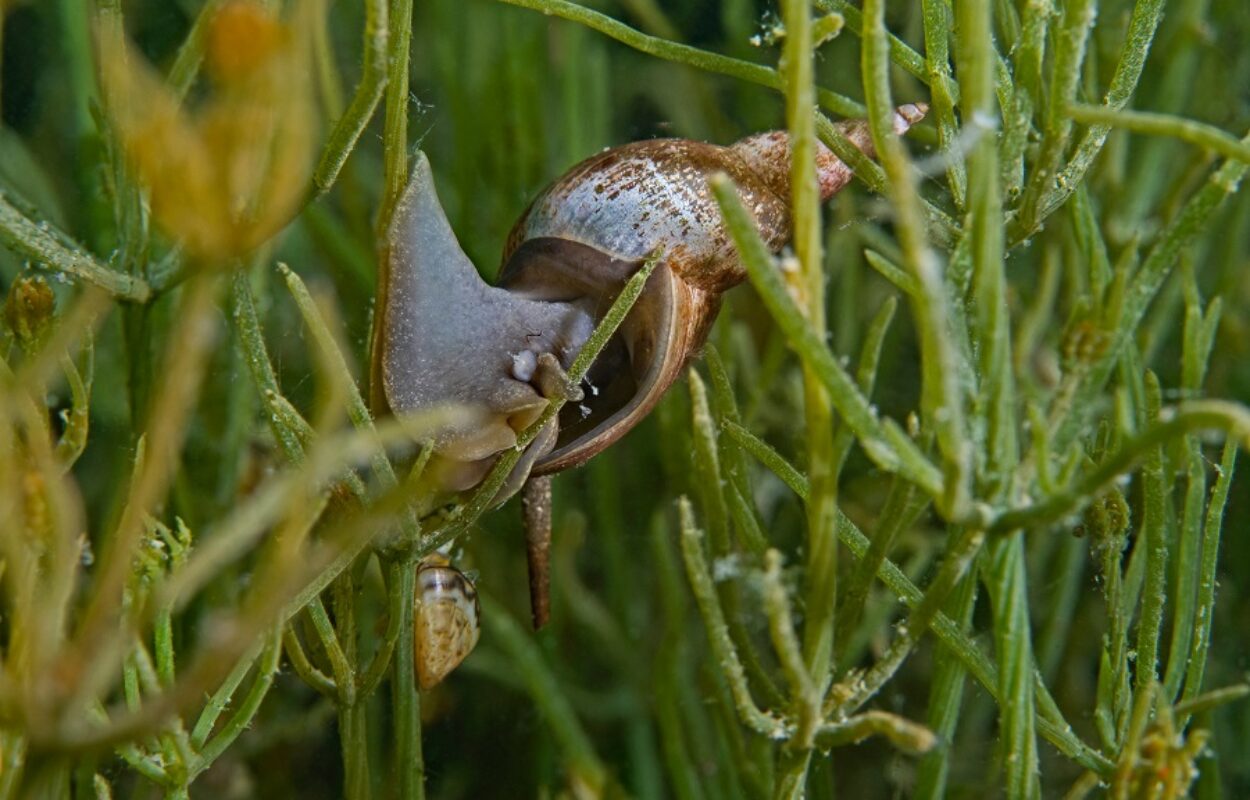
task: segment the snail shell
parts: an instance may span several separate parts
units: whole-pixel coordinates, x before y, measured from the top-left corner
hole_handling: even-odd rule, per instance
[[[571,402],[531,445],[496,500],[502,501],[519,489],[528,474],[547,474],[581,464],[615,441],[647,415],[703,344],[725,291],[746,277],[707,182],[715,173],[729,174],[770,248],[778,251],[790,236],[790,144],[785,131],[751,136],[729,147],[678,139],[647,140],[609,149],[578,164],[538,195],[513,229],[505,249],[498,287],[485,284],[461,250],[435,194],[428,161],[419,153],[413,177],[391,221],[374,335],[374,406],[402,413],[453,402],[477,410],[471,423],[445,433],[436,441],[435,478],[442,488],[455,492],[475,485],[502,451],[515,445],[517,434],[539,417],[560,378],[624,284],[650,254],[662,247],[663,259],[620,329],[593,366],[579,402]],[[817,167],[822,197],[826,199],[852,179],[851,170],[822,145],[818,148]],[[866,122],[848,121],[838,126],[862,151],[873,153]],[[923,116],[924,106],[907,104],[896,111],[893,128],[900,134]]]
[[[480,608],[477,593],[471,581],[442,556],[435,555],[426,558],[418,568],[414,607],[415,636],[414,641],[417,677],[421,689],[428,689],[438,684],[466,658],[476,645],[480,635]]]

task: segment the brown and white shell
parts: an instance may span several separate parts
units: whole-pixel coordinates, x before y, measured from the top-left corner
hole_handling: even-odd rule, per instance
[[[435,555],[425,559],[418,568],[414,601],[414,641],[417,678],[421,689],[428,689],[438,684],[472,652],[480,636],[480,606],[476,589],[468,578],[443,557]]]
[[[436,438],[432,474],[440,490],[457,491],[476,486],[501,453],[516,445],[517,434],[539,417],[558,381],[550,373],[566,370],[626,281],[651,254],[662,248],[663,257],[638,302],[588,374],[581,401],[566,403],[558,420],[536,437],[496,500],[500,502],[517,491],[529,474],[548,474],[583,463],[633,428],[651,410],[703,344],[725,291],[746,277],[707,182],[721,172],[731,177],[771,249],[779,250],[790,237],[790,143],[785,131],[756,134],[728,147],[681,139],[655,139],[608,149],[580,163],[540,193],[515,226],[506,245],[498,286],[485,284],[459,245],[436,196],[428,160],[419,152],[410,185],[394,211],[383,260],[372,349],[374,410],[401,413],[452,404],[473,409],[471,421]],[[816,159],[822,197],[828,198],[852,179],[851,170],[821,144]],[[839,122],[840,131],[866,153],[873,152],[866,122]],[[924,106],[906,105],[896,111],[893,128],[900,134],[923,116]]]

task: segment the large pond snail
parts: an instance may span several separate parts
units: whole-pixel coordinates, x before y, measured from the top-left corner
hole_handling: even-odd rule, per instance
[[[557,392],[574,399],[530,445],[495,501],[500,502],[518,491],[530,475],[543,476],[581,464],[625,434],[651,410],[703,344],[718,309],[721,294],[746,277],[706,181],[717,172],[729,174],[772,250],[779,250],[791,236],[789,139],[785,131],[752,135],[728,147],[681,139],[655,139],[608,149],[580,163],[541,192],[514,227],[505,248],[497,286],[486,284],[460,247],[436,195],[429,163],[421,153],[388,231],[372,345],[373,371],[372,403],[377,411],[410,412],[447,404],[468,405],[474,412],[471,424],[445,431],[436,441],[431,477],[438,489],[452,492],[473,488]],[[659,247],[664,255],[641,296],[580,387],[567,387],[564,372],[630,275]],[[547,530],[528,536],[536,625],[545,620]],[[823,200],[850,182],[851,170],[822,144],[816,161]],[[840,131],[869,156],[874,151],[865,121],[839,122]],[[527,518],[549,525],[542,482],[527,494]],[[904,105],[894,115],[894,132],[901,134],[925,114],[923,105]]]

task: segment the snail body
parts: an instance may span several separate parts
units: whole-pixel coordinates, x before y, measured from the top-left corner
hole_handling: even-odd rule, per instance
[[[459,491],[476,486],[501,452],[516,445],[517,434],[537,419],[554,393],[572,400],[531,444],[495,501],[515,494],[529,474],[550,474],[585,462],[634,427],[655,405],[704,342],[725,291],[746,278],[707,181],[722,171],[732,179],[770,248],[778,251],[790,236],[789,186],[790,144],[785,131],[752,135],[729,147],[679,139],[648,140],[605,150],[573,167],[539,194],[508,237],[497,287],[486,284],[461,249],[438,201],[428,161],[419,153],[412,180],[395,211],[387,239],[373,343],[375,408],[401,413],[454,403],[475,411],[469,423],[443,433],[435,443],[434,480],[442,490]],[[580,387],[567,387],[561,378],[628,278],[657,250],[663,257],[641,296]],[[826,199],[851,180],[851,170],[821,144],[816,157],[822,197]],[[873,153],[866,122],[839,122],[842,133],[866,153]],[[900,134],[923,116],[924,106],[906,105],[895,112],[894,129]]]
[[[414,603],[414,643],[417,678],[421,689],[428,689],[438,684],[465,659],[474,648],[480,636],[480,606],[476,590],[471,581],[445,558],[437,554],[424,559],[417,569]]]

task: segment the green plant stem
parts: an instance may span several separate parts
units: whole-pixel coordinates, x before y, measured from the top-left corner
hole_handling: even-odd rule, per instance
[[[414,430],[430,430],[455,421],[456,417],[437,414],[423,422],[413,419],[387,420],[370,430],[357,430],[321,437],[301,468],[286,470],[261,486],[249,500],[223,519],[202,542],[183,567],[176,570],[157,593],[162,601],[184,603],[210,579],[219,568],[243,555],[269,527],[281,521],[297,500],[307,504],[309,496],[318,498],[304,518],[309,525],[325,506],[329,498],[317,494],[339,479],[346,466],[366,458],[377,451],[378,447],[410,442]],[[361,521],[367,520],[374,507],[386,508],[397,498],[406,498],[410,504],[412,491],[410,486],[396,486],[383,492],[356,518]]]
[[[785,90],[785,79],[781,73],[769,67],[718,54],[643,33],[603,14],[566,0],[502,0],[503,2],[565,19],[586,26],[641,52],[666,60],[687,65],[703,71],[726,75],[748,82],[778,90]],[[863,113],[863,106],[852,99],[821,88],[816,94],[820,105],[831,113],[846,117],[857,117]]]
[[[855,433],[869,458],[884,470],[901,474],[919,485],[932,496],[941,498],[943,491],[941,474],[893,420],[882,421],[859,391],[853,380],[813,330],[789,293],[754,225],[732,184],[725,175],[712,178],[711,184],[728,227],[753,283],[790,345],[812,369],[829,391],[832,404]]]
[[[170,374],[154,401],[145,426],[146,455],[129,488],[125,505],[101,564],[91,601],[83,615],[73,646],[74,655],[97,668],[89,673],[96,681],[108,678],[108,668],[118,663],[112,658],[99,658],[100,649],[116,648],[116,641],[110,642],[134,554],[143,534],[143,516],[161,500],[172,481],[176,463],[186,434],[186,422],[193,411],[193,406],[213,343],[215,304],[219,281],[207,275],[191,285],[182,300],[182,317],[170,337],[166,351],[166,363],[171,367]],[[101,687],[87,679],[74,689],[94,697]]]
[[[887,652],[861,676],[855,676],[854,684],[834,705],[833,712],[839,717],[852,713],[877,694],[903,663],[923,634],[927,631],[954,588],[961,580],[980,551],[985,539],[984,532],[955,528],[951,532],[947,551],[935,576],[926,588],[921,600],[911,605],[911,611]]]
[[[751,491],[746,457],[739,447],[716,431],[712,435],[713,440],[719,442],[718,459],[725,464],[725,470],[728,481],[725,493],[728,497],[730,512],[742,545],[755,554],[762,555],[768,549],[768,541],[757,517],[754,506],[748,499],[751,495]],[[709,346],[706,352],[706,363],[710,373],[718,425],[723,420],[738,422],[740,418],[732,384],[724,363],[715,347]]]
[[[986,580],[993,618],[994,641],[999,670],[999,708],[1007,798],[1032,800],[1040,796],[1035,727],[1037,715],[1035,694],[1037,690],[1029,624],[1023,536],[1017,535],[992,540],[988,552]]]
[[[963,156],[956,151],[960,134],[955,114],[958,88],[951,75],[949,51],[951,12],[947,4],[940,0],[922,0],[925,48],[925,70],[929,80],[934,115],[936,119],[941,153],[945,160],[949,188],[956,208],[963,210],[966,204],[967,180]],[[895,50],[891,38],[891,54]]]
[[[692,508],[688,500],[683,497],[678,500],[681,525],[681,547],[691,587],[703,619],[709,642],[718,664],[729,684],[737,711],[743,723],[760,734],[776,739],[789,737],[790,732],[782,720],[760,709],[751,696],[744,668],[730,635],[703,548],[703,533],[696,525]]]
[[[991,137],[983,137],[973,148],[968,161],[969,201],[968,222],[973,274],[971,303],[974,309],[974,341],[979,355],[977,367],[982,380],[980,404],[986,417],[987,439],[981,491],[1000,496],[1006,489],[1007,475],[1017,461],[1016,428],[1010,332],[1003,258],[1002,210],[999,192],[999,170],[996,144]],[[956,6],[956,25],[959,32],[959,73],[963,94],[962,104],[965,118],[994,115],[990,5],[988,0],[966,0]]]
[[[1024,171],[1025,152],[1035,109],[1041,104],[1043,63],[1051,16],[1055,13],[1052,0],[1035,0],[1024,5],[1019,43],[1008,45],[1016,83],[1011,106],[1004,108],[1004,132],[1001,152],[1004,192],[1009,199],[1013,199],[1021,193]],[[1000,13],[1011,7],[999,4]]]
[[[898,536],[912,525],[929,504],[927,498],[923,498],[913,485],[896,477],[892,482],[883,508],[872,533],[870,548],[864,557],[855,566],[845,584],[844,596],[839,614],[838,625],[843,640],[847,640],[860,620],[872,583]]]
[[[1144,515],[1140,535],[1146,549],[1146,581],[1143,591],[1138,632],[1135,670],[1135,701],[1156,689],[1159,644],[1167,593],[1169,551],[1167,504],[1169,490],[1165,471],[1162,445],[1156,444],[1147,451],[1143,473]],[[1157,377],[1148,371],[1146,378],[1147,393],[1146,408],[1147,419],[1156,420],[1159,413],[1161,391]]]
[[[414,599],[416,591],[416,578],[417,562],[398,558],[389,565],[389,586],[392,597],[391,613],[398,615],[399,637],[393,642],[397,650],[392,661],[392,684],[395,739],[395,762],[398,775],[398,795],[404,800],[419,800],[425,796],[425,766],[421,732],[420,706],[415,661]]]
[[[388,48],[389,26],[387,0],[364,0],[365,19],[363,38],[363,60],[361,77],[346,111],[336,124],[329,136],[313,175],[314,195],[324,194],[331,188],[373,114],[384,93],[388,74]]]
[[[1080,379],[1068,392],[1061,413],[1052,413],[1053,444],[1056,449],[1065,450],[1086,418],[1084,414],[1108,380],[1114,368],[1132,342],[1143,317],[1173,267],[1180,252],[1202,229],[1223,203],[1237,188],[1250,165],[1235,161],[1228,161],[1219,167],[1203,186],[1191,196],[1160,235],[1123,291],[1123,298],[1117,308],[1111,345],[1081,374]],[[1242,142],[1250,142],[1249,135]]]
[[[894,714],[880,711],[869,711],[839,722],[826,724],[818,733],[817,742],[820,747],[827,748],[859,742],[870,736],[882,736],[888,739],[893,745],[906,752],[920,754],[928,752],[937,744],[937,740],[931,731]]]
[[[885,0],[866,0],[864,4],[862,66],[870,129],[876,149],[889,180],[889,195],[894,204],[896,228],[908,273],[914,280],[918,291],[909,296],[920,339],[923,380],[921,406],[924,423],[935,430],[943,458],[944,494],[937,504],[947,518],[963,517],[971,495],[971,450],[966,438],[959,378],[962,372],[950,333],[951,323],[946,301],[946,292],[935,255],[930,248],[913,168],[893,129],[894,110],[888,82],[887,37],[884,18]]]
[[[402,590],[402,574],[397,569],[397,562],[388,564],[387,577],[387,627],[383,633],[379,644],[366,667],[358,671],[357,694],[363,697],[368,697],[374,692],[390,668],[397,644],[405,627],[405,605],[411,602],[411,595],[405,596]]]
[[[837,502],[837,467],[833,444],[833,413],[829,393],[809,363],[803,369],[808,482],[810,489],[806,504],[807,539],[804,596],[806,609],[802,640],[803,661],[813,686],[805,697],[798,686],[792,686],[797,705],[808,709],[832,678],[833,638],[837,591],[837,540],[835,529]],[[808,0],[784,0],[782,7],[787,34],[783,47],[781,72],[785,77],[786,116],[791,146],[790,179],[795,251],[799,264],[799,300],[809,331],[823,341],[827,335],[824,264],[816,166],[814,75],[810,11]],[[798,746],[809,747],[816,716],[802,717]]]
[[[311,602],[307,609],[308,616],[330,663],[335,682],[339,689],[339,700],[341,705],[351,705],[355,703],[355,683],[352,666],[348,659],[339,636],[319,596]]]
[[[762,463],[797,495],[802,498],[809,493],[809,484],[805,475],[787,461],[773,448],[739,423],[731,420],[722,420],[721,424],[724,431],[744,449]]]
[[[384,185],[382,199],[377,216],[376,228],[380,239],[389,226],[393,208],[401,196],[408,179],[408,155],[407,130],[409,103],[409,70],[413,9],[413,0],[391,0],[389,19],[391,25],[389,47],[390,51],[387,69],[383,165]]]
[[[184,98],[194,82],[202,63],[205,51],[208,28],[217,12],[224,4],[224,0],[207,0],[201,8],[178,50],[168,74],[168,83],[172,91],[180,98]]]
[[[255,662],[254,658],[242,658],[209,699],[196,721],[191,733],[191,745],[196,751],[201,751],[212,732],[217,720],[231,702],[234,694]]]
[[[337,697],[337,688],[332,680],[311,663],[294,629],[288,625],[283,633],[284,650],[296,673],[303,681],[323,695],[329,698]]]
[[[366,431],[373,431],[373,419],[348,365],[342,349],[335,334],[328,325],[311,294],[301,278],[285,264],[279,263],[278,267],[305,322],[313,336],[331,372],[329,377],[337,390],[345,393],[347,416],[357,428]],[[372,467],[389,488],[398,482],[393,467],[380,447],[371,458]]]
[[[717,447],[715,424],[712,419],[705,385],[698,372],[692,368],[688,374],[691,399],[693,451],[695,474],[698,478],[699,497],[710,536],[713,554],[718,557],[728,554],[731,550],[729,519],[730,515],[725,495],[724,480]]]
[[[1049,92],[1041,106],[1043,136],[1038,156],[1034,164],[1032,180],[1029,190],[1022,202],[1022,217],[1037,218],[1038,206],[1046,192],[1056,185],[1056,176],[1070,139],[1072,125],[1063,110],[1076,96],[1084,60],[1087,40],[1095,18],[1096,6],[1094,0],[1061,0],[1062,14],[1055,32],[1055,51],[1052,63]]]
[[[338,708],[339,716],[339,729],[344,771],[344,796],[350,800],[368,800],[372,795],[372,784],[369,748],[368,699],[356,693],[358,657],[357,596],[356,566],[352,566],[341,573],[330,587],[336,616],[332,628],[319,599],[309,605],[310,615],[330,659],[340,691]]]
[[[389,523],[410,501],[411,489],[399,486],[377,497],[372,505],[358,514],[324,528],[316,546],[307,549],[293,575],[270,587],[229,622],[230,636],[215,642],[212,651],[199,653],[174,687],[146,701],[141,708],[95,728],[32,729],[33,738],[42,747],[59,752],[78,752],[145,735],[171,715],[202,699],[206,687],[217,686],[236,662],[258,648],[257,638],[271,622],[284,622],[307,606],[361,554],[384,523]],[[408,427],[397,422],[380,426],[378,432],[383,441],[394,441],[409,433]],[[325,446],[328,451],[342,452],[345,448],[330,436]],[[180,591],[176,589],[160,592],[162,600],[179,597]],[[357,448],[354,458],[363,458],[366,451]]]
[[[778,766],[779,775],[772,794],[773,800],[803,800],[806,796],[807,781],[813,753],[811,748],[788,748],[783,749]]]
[[[856,370],[856,383],[865,397],[871,397],[875,386],[883,343],[897,309],[897,299],[891,295],[883,304],[869,324],[864,334]],[[854,433],[848,426],[839,425],[836,430],[833,441],[834,480],[837,481],[854,444]]]
[[[781,579],[781,553],[771,548],[765,555],[765,570],[763,574],[763,599],[774,649],[790,685],[792,701],[798,712],[798,723],[793,740],[798,747],[811,748],[816,729],[821,720],[821,688],[815,681],[803,657],[799,640],[795,635],[789,599]]]
[[[1004,533],[1019,529],[1034,529],[1057,521],[1084,508],[1118,477],[1128,472],[1144,459],[1149,459],[1153,448],[1177,438],[1206,430],[1223,432],[1235,443],[1250,451],[1250,408],[1225,401],[1204,400],[1186,402],[1175,408],[1164,418],[1153,422],[1143,431],[1123,444],[1119,449],[1096,467],[1067,488],[1034,505],[1005,511],[993,521],[991,532]]]
[[[256,386],[262,404],[266,409],[265,417],[274,436],[289,463],[298,463],[304,458],[304,445],[299,434],[289,426],[281,423],[281,416],[276,412],[275,401],[280,396],[280,388],[265,346],[260,324],[246,274],[238,271],[231,279],[231,301],[232,319],[248,369]]]
[[[934,678],[932,684],[927,715],[927,724],[939,741],[951,743],[961,712],[967,669],[947,646],[937,650]],[[918,768],[914,797],[918,800],[944,797],[950,768],[951,746],[933,748],[922,760]],[[978,585],[975,573],[964,577],[956,591],[947,602],[949,614],[965,636],[970,632]]]
[[[1067,115],[1077,122],[1121,128],[1144,134],[1175,138],[1198,146],[1232,160],[1250,164],[1250,144],[1214,126],[1197,121],[1169,114],[1127,110],[1114,110],[1106,107],[1081,104],[1073,104],[1066,107]]]
[[[1165,4],[1164,0],[1143,0],[1134,5],[1125,40],[1104,101],[1104,107],[1118,111],[1126,105],[1135,90],[1156,32]],[[1106,124],[1096,124],[1085,133],[1068,163],[1041,195],[1035,205],[1036,211],[1019,216],[1011,224],[1008,233],[1009,240],[1016,243],[1030,236],[1045,219],[1065,202],[1072,192],[1084,184],[1084,176],[1101,150],[1111,126]],[[1070,69],[1078,68],[1068,63]]]
[[[1225,445],[1217,473],[1216,481],[1209,498],[1203,529],[1202,554],[1196,617],[1196,631],[1193,638],[1183,690],[1181,696],[1183,701],[1193,700],[1201,690],[1209,651],[1214,612],[1217,568],[1223,517],[1233,476],[1237,450],[1236,444],[1230,440]],[[1185,725],[1179,706],[1177,712],[1180,724]]]
[[[1173,710],[1176,715],[1178,729],[1183,727],[1183,720],[1188,716],[1201,714],[1222,706],[1242,700],[1250,695],[1250,685],[1243,683],[1210,691],[1178,703],[1174,706]]]
[[[1172,609],[1171,633],[1161,687],[1164,696],[1170,703],[1178,699],[1186,672],[1190,666],[1191,650],[1198,612],[1198,583],[1202,566],[1203,513],[1206,496],[1206,464],[1199,445],[1192,437],[1186,437],[1181,441],[1185,452],[1186,472],[1184,496],[1179,515],[1173,518],[1174,540],[1176,551],[1176,567],[1171,578],[1174,582],[1170,590]]]
[[[67,237],[57,232],[46,222],[35,222],[24,214],[0,191],[0,244],[22,257],[30,259],[42,269],[62,273],[98,286],[120,300],[144,304],[151,296],[151,291],[146,282],[139,277],[118,272],[100,263],[79,247],[66,246]]]
[[[277,627],[269,638],[259,662],[253,684],[233,715],[229,718],[220,731],[201,748],[198,758],[190,772],[191,779],[210,766],[246,730],[250,727],[277,674],[282,649],[281,642],[281,628]]]

